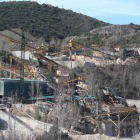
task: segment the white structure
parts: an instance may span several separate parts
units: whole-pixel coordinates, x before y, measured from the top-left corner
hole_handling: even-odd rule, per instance
[[[17,57],[21,58],[21,51],[12,51],[12,54]],[[31,52],[27,51],[25,53],[25,59],[28,60],[29,60],[29,56],[31,55]]]

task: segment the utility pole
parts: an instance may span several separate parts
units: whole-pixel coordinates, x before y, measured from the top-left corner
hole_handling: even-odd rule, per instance
[[[24,28],[22,31],[22,36],[21,43],[22,41],[21,48],[21,58],[20,71],[20,93],[21,101],[23,99],[24,89],[24,66],[25,52],[25,41]]]

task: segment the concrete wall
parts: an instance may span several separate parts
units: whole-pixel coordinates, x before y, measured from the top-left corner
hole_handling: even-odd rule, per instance
[[[10,114],[5,110],[0,110],[0,116],[1,122],[3,122],[1,125],[1,129],[3,125],[4,126],[3,129],[16,130],[20,130],[18,129],[23,130],[33,131],[33,129],[19,119],[14,116]]]
[[[123,137],[129,137],[134,136],[140,133],[139,120],[139,118],[138,117],[134,117],[136,118],[127,119],[121,123],[120,128],[120,136]],[[101,125],[102,133],[100,134],[104,134],[108,136],[116,136],[118,135],[118,131],[117,126],[110,121],[108,120],[103,120]],[[118,124],[117,118],[114,122],[117,124]]]

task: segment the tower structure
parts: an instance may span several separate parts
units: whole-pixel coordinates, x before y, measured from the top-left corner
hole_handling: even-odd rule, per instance
[[[22,36],[21,43],[22,41],[21,46],[21,58],[20,71],[20,95],[19,96],[21,97],[21,101],[22,100],[24,92],[24,66],[25,52],[25,39],[24,30],[22,30]]]

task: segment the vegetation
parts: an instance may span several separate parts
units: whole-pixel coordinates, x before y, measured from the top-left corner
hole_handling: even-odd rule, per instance
[[[122,47],[123,48],[136,46],[134,47],[140,47],[140,25],[136,25],[132,23],[128,24],[130,25],[112,25],[105,27],[103,27],[96,29],[91,30],[90,33],[86,33],[82,38],[78,37],[77,37],[76,41],[81,44],[85,45],[89,47],[93,44],[107,44],[111,45],[115,47],[116,46]]]
[[[52,127],[48,133],[46,132],[42,135],[37,137],[36,140],[48,140],[46,139],[51,140],[56,140],[60,138],[62,140],[73,140],[67,135],[69,134],[61,132],[60,127],[59,129],[58,125],[56,125]]]
[[[21,1],[17,2],[15,1],[11,1],[9,2],[1,2],[0,5],[0,30],[4,30],[14,28],[23,28],[27,31],[29,31],[29,33],[38,37],[44,36],[45,40],[48,41],[53,37],[58,37],[56,38],[62,39],[67,36],[79,35],[86,32],[90,31],[91,29],[108,25],[110,24],[106,23],[105,23],[94,18],[89,17],[79,13],[74,12],[70,10],[61,9],[48,4],[43,4],[41,5],[36,2],[26,1]]]
[[[81,76],[80,77],[84,78],[86,84],[90,86],[91,87],[95,87],[91,93],[92,94],[94,94],[90,96],[96,96],[95,94],[97,93],[96,89],[100,89],[102,87],[112,87],[116,92],[118,96],[131,99],[139,99],[140,97],[139,91],[140,93],[139,81],[140,73],[139,75],[140,67],[139,65],[109,65],[111,66],[102,67],[98,66],[90,68],[80,68],[82,69],[77,68],[73,69],[71,75],[77,77]],[[99,93],[96,95],[100,96],[101,93]],[[88,94],[89,96],[89,93]]]

